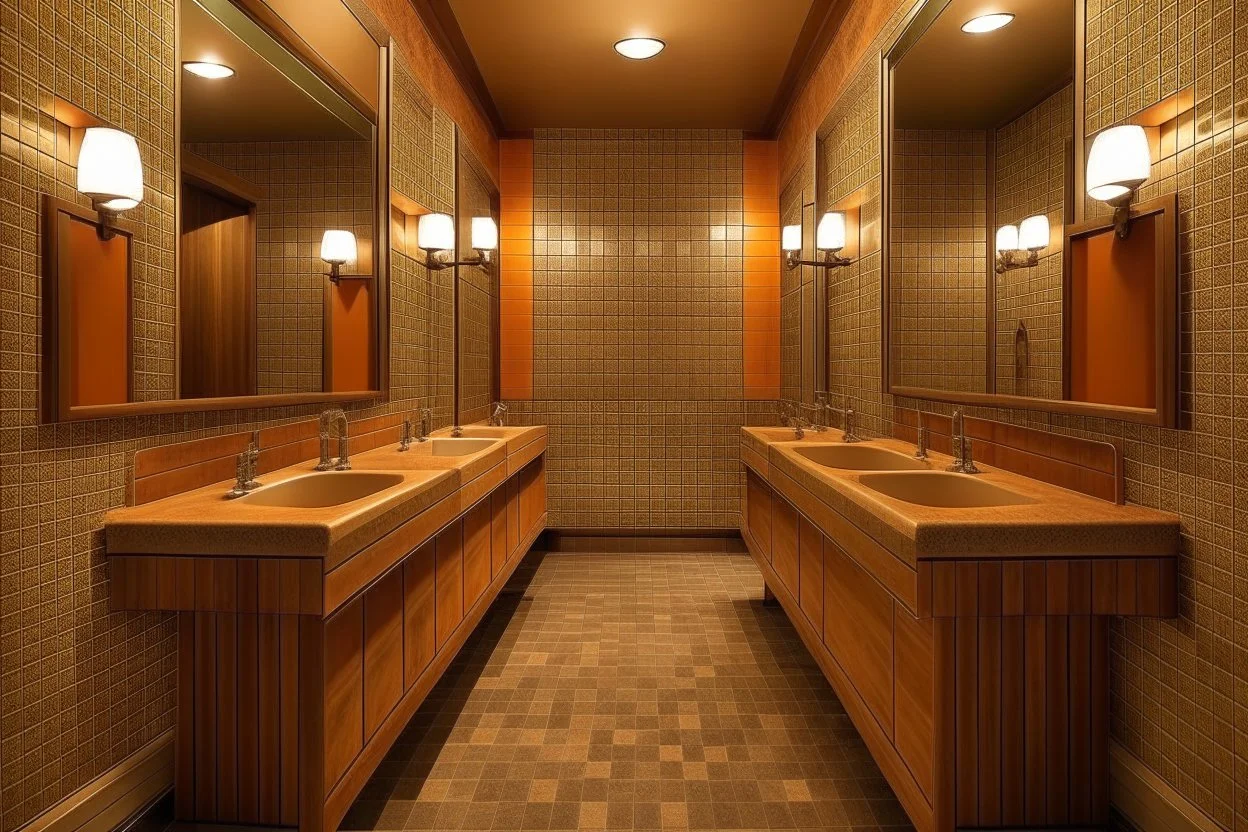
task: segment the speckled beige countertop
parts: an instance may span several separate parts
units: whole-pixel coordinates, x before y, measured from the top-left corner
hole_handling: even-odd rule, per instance
[[[108,554],[279,556],[342,558],[360,550],[470,484],[473,480],[507,461],[509,454],[520,453],[547,434],[544,426],[491,428],[465,425],[465,437],[497,439],[490,447],[469,455],[454,457],[433,456],[431,442],[413,443],[408,451],[399,452],[396,445],[388,445],[351,456],[353,471],[384,471],[402,475],[402,482],[376,493],[341,505],[313,508],[258,505],[224,498],[233,482],[217,483],[142,505],[108,511],[103,520]],[[316,461],[307,461],[262,475],[261,488],[314,472]],[[449,438],[449,429],[433,433],[436,438]]]
[[[980,463],[981,474],[971,475],[1037,501],[1033,504],[971,508],[930,507],[892,498],[858,482],[868,472],[826,468],[794,452],[798,446],[841,443],[841,433],[833,429],[819,434],[808,430],[803,440],[795,441],[792,430],[776,428],[741,428],[742,460],[768,479],[786,476],[912,566],[920,559],[1057,556],[1097,557],[1175,555],[1179,547],[1179,518],[1175,515],[1131,505],[1117,505]],[[915,446],[896,439],[870,439],[862,444],[891,449],[910,456]],[[952,460],[948,455],[929,452],[928,470],[944,471]],[[758,470],[763,460],[768,470]]]

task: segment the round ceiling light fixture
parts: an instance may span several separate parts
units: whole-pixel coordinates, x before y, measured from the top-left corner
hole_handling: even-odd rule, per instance
[[[210,61],[192,61],[183,63],[183,67],[186,71],[199,77],[214,80],[228,78],[235,74],[234,69],[226,65]]]
[[[632,37],[617,41],[614,45],[615,51],[622,56],[634,60],[642,60],[654,57],[664,50],[666,45],[664,41],[656,38],[644,37]]]
[[[961,30],[966,33],[973,34],[982,34],[998,30],[1010,24],[1016,16],[1009,13],[994,13],[984,15],[971,19],[962,25]]]

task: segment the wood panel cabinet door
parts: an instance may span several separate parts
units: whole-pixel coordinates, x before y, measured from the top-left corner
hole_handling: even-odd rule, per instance
[[[357,598],[326,620],[324,638],[326,690],[324,703],[325,733],[325,781],[328,786],[336,783],[363,748],[363,599]]]
[[[470,609],[484,593],[490,582],[491,566],[490,544],[491,540],[491,525],[490,502],[488,498],[477,503],[465,513],[463,520],[464,610]]]
[[[798,515],[794,507],[784,500],[779,498],[774,500],[772,522],[773,545],[772,562],[776,572],[785,586],[793,596],[797,598],[799,573],[798,556]]]
[[[823,536],[819,529],[804,517],[799,517],[799,564],[798,591],[799,605],[804,615],[818,633],[823,634],[823,613],[824,595]]]
[[[501,572],[509,554],[508,541],[506,488],[503,486],[496,489],[489,498],[491,515],[491,541],[490,545],[491,561],[491,581]]]
[[[895,670],[896,720],[893,743],[918,784],[930,801],[934,801],[933,648],[932,619],[914,619],[905,609],[895,608]]]
[[[824,550],[824,643],[841,666],[889,738],[893,737],[893,601],[888,592],[869,574],[860,567],[832,541],[828,540]]]
[[[747,472],[746,523],[752,537],[768,559],[772,560],[772,530],[773,498],[770,489],[757,475],[750,471]]]
[[[508,559],[517,555],[521,540],[519,512],[519,474],[513,476],[506,482],[507,496],[507,545]]]
[[[436,536],[435,543],[436,574],[435,579],[436,607],[436,647],[440,650],[463,618],[463,606],[462,521],[457,520]]]
[[[435,544],[432,540],[406,558],[403,571],[404,591],[404,688],[411,687],[433,658],[435,651]]]
[[[403,570],[395,567],[364,593],[364,735],[366,740],[371,737],[397,703],[404,689],[403,620]]]

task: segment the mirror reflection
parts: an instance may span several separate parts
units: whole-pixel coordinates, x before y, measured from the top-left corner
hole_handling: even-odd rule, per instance
[[[183,63],[180,81],[180,219],[177,307],[180,399],[375,390],[375,266],[376,158],[374,125],[235,6],[223,0],[180,0],[179,33]]]
[[[951,0],[892,64],[892,111],[888,175],[891,198],[889,251],[890,379],[894,387],[977,394],[994,393],[1057,399],[1063,398],[1063,226],[1073,221],[1075,3],[1017,0],[999,5],[1005,14],[977,18],[983,4],[970,0]]]

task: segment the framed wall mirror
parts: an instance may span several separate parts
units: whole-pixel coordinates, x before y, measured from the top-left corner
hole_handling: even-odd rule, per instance
[[[456,130],[455,196],[456,268],[455,293],[456,347],[456,426],[489,419],[491,404],[500,398],[498,326],[500,288],[497,238],[500,215],[500,194],[484,167]],[[491,242],[489,229],[493,225],[493,251],[481,247]],[[483,250],[491,253],[484,255],[489,262],[482,262]]]
[[[1081,11],[1076,0],[1004,0],[989,17],[975,0],[929,0],[915,11],[883,61],[884,331],[884,386],[894,394],[935,400],[1098,415],[1156,424],[1170,424],[1175,412],[1175,296],[1174,212],[1139,205],[1150,229],[1126,240],[1117,238],[1108,219],[1074,226],[1083,213],[1083,170],[1087,147],[1082,124]],[[1116,371],[1137,375],[1140,385],[1087,384],[1086,377],[1110,378],[1113,373],[1087,372],[1088,356],[1106,363],[1102,333],[1117,330],[1139,333],[1140,350],[1111,359]],[[1119,305],[1087,304],[1088,286],[1095,295],[1109,285],[1112,297],[1140,300]],[[1150,263],[1150,269],[1128,274],[1118,264],[1126,259]],[[1102,317],[1089,323],[1085,315],[1095,308]]]
[[[50,385],[49,419],[69,419],[372,399],[387,391],[388,224],[380,221],[389,202],[387,104],[390,50],[339,0],[318,0],[285,8],[284,17],[259,0],[178,0],[175,186],[176,250],[166,274],[137,274],[115,326],[128,328],[131,381],[103,400],[95,391],[75,401],[74,390]],[[66,343],[100,337],[88,315],[57,322]],[[83,286],[81,281],[61,279],[60,287]],[[72,366],[58,366],[57,372],[73,377]],[[150,170],[163,168],[160,160],[146,160]]]

